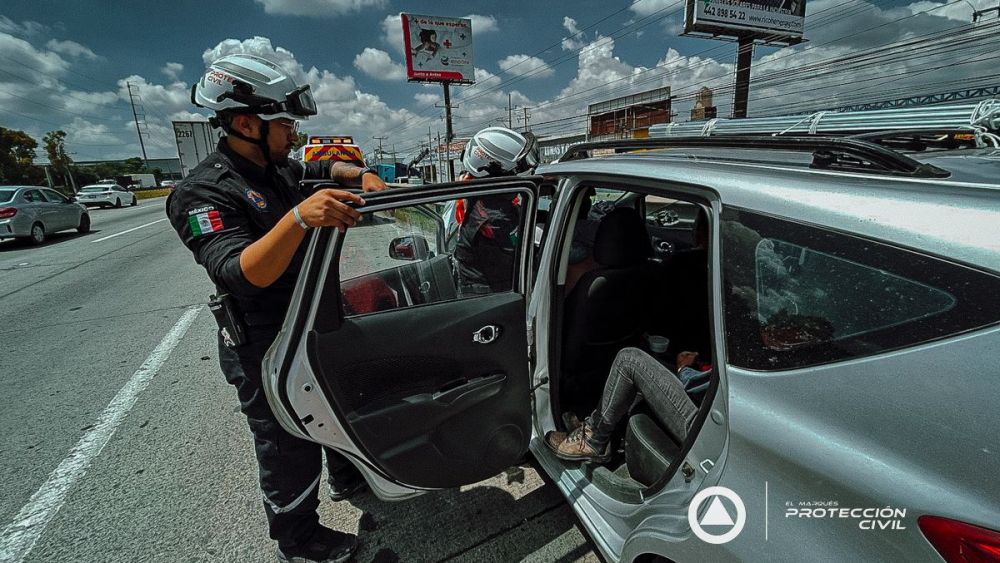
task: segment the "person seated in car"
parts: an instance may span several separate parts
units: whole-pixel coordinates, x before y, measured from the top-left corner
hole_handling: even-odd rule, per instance
[[[617,425],[633,406],[640,395],[651,408],[669,435],[680,445],[684,442],[698,409],[687,395],[682,380],[649,354],[637,348],[624,348],[616,355],[598,407],[577,427],[568,433],[553,431],[546,434],[546,443],[560,459],[571,461],[589,461],[603,463],[611,458],[610,438]],[[690,378],[701,373],[691,367],[697,363],[697,353],[683,352],[677,357],[677,370],[684,377]]]

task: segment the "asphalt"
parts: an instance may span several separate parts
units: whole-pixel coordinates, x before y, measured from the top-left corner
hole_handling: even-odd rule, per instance
[[[272,542],[267,538],[250,435],[234,394],[221,375],[214,343],[214,320],[202,305],[213,288],[164,218],[164,199],[154,199],[133,208],[92,210],[93,232],[83,235],[73,232],[54,235],[40,248],[14,241],[0,242],[0,454],[0,561],[274,561]],[[383,503],[367,492],[340,504],[324,499],[320,508],[323,521],[334,528],[360,533],[363,542],[357,561],[594,561],[598,560],[561,495],[528,464],[483,482],[398,503]],[[93,448],[82,472],[69,479],[60,471],[68,464],[77,468],[81,439],[104,427],[102,415],[119,392],[149,366],[144,364],[187,311],[194,308],[197,315],[102,448]],[[11,526],[42,504],[51,518],[42,528]],[[66,487],[58,503],[46,506],[38,491],[49,491],[54,480]],[[24,531],[37,536],[29,550],[11,538]]]

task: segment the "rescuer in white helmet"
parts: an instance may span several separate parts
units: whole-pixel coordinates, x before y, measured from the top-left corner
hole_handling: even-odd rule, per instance
[[[299,183],[302,179],[331,179],[342,185],[360,187],[367,192],[387,187],[372,170],[347,163],[326,161],[302,163],[287,158],[297,137],[298,123],[318,113],[308,85],[299,86],[279,65],[260,57],[235,53],[213,62],[192,90],[192,103],[215,112],[210,122],[226,131],[215,151],[190,172],[167,199],[167,214],[174,228],[217,288],[209,306],[219,322],[219,361],[228,382],[235,386],[253,436],[270,535],[278,542],[278,560],[300,562],[345,561],[353,555],[358,541],[354,535],[337,532],[319,525],[317,488],[322,467],[323,448],[283,431],[268,404],[262,387],[261,362],[283,323],[304,257],[303,240],[307,231],[315,227],[333,227],[343,230],[354,225],[361,215],[354,207],[365,203],[359,195],[336,189],[322,189],[309,194]],[[354,466],[340,455],[327,450],[331,498],[342,501],[365,484]]]
[[[456,220],[461,224],[455,254],[459,278],[459,288],[463,295],[491,293],[511,290],[513,280],[514,260],[521,215],[519,201],[506,196],[493,195],[471,198],[461,201],[456,207]],[[530,133],[523,134],[504,127],[489,127],[476,133],[465,146],[461,160],[464,170],[464,179],[511,176],[531,174],[538,163],[538,152],[536,140]]]

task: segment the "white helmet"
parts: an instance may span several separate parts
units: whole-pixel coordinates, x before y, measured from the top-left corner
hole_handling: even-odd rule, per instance
[[[538,164],[538,152],[536,139],[531,133],[523,134],[504,127],[488,127],[475,134],[466,145],[463,151],[462,162],[466,172],[475,177],[499,176],[531,172]]]
[[[283,119],[304,120],[318,112],[308,85],[298,87],[292,78],[274,63],[258,56],[242,54],[233,54],[224,57],[212,63],[199,82],[192,87],[191,98],[195,105],[220,112],[224,111],[255,114],[265,120]]]

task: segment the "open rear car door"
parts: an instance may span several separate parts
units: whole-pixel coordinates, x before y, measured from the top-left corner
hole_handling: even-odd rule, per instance
[[[491,477],[517,461],[526,452],[531,433],[530,382],[525,314],[539,178],[511,178],[396,189],[365,195],[362,223],[343,234],[327,227],[314,232],[284,327],[264,361],[264,385],[272,409],[287,432],[345,453],[365,474],[373,489],[382,499],[402,499],[422,490],[457,487]],[[464,222],[459,236],[445,239],[446,214],[464,208],[464,216],[446,218]],[[463,198],[462,206],[447,204]]]

